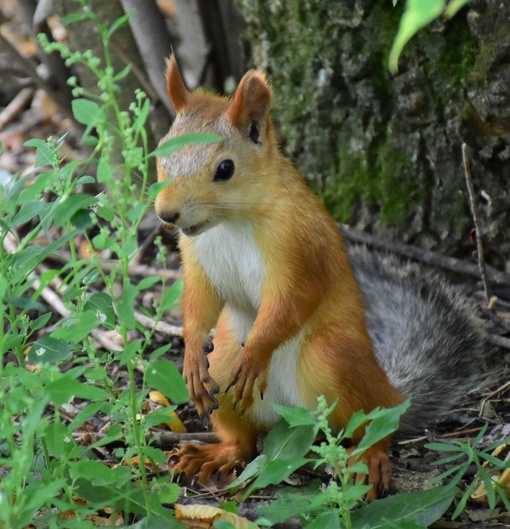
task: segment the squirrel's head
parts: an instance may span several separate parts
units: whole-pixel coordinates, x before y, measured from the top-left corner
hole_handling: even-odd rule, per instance
[[[217,142],[186,145],[170,156],[161,157],[157,159],[158,181],[162,182],[171,179],[171,183],[158,194],[155,203],[156,213],[165,224],[176,226],[187,236],[194,236],[222,222],[242,219],[257,220],[253,217],[260,213],[260,201],[268,194],[266,185],[271,173],[270,164],[277,150],[270,114],[272,92],[264,75],[258,71],[249,71],[242,79],[233,98],[226,98],[205,92],[199,89],[193,92],[188,91],[180,74],[175,58],[168,60],[167,84],[168,92],[176,113],[176,118],[168,134],[163,138],[162,142],[181,135],[196,132],[211,132],[223,138]]]

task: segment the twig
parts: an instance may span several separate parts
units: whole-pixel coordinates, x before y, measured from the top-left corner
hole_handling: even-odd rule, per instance
[[[151,440],[151,443],[160,446],[174,445],[175,444],[184,441],[198,441],[206,443],[211,443],[218,442],[218,437],[216,434],[208,432],[184,433],[163,432],[156,435],[148,436],[148,440]]]
[[[458,273],[477,278],[477,280],[480,276],[478,265],[470,263],[432,251],[401,243],[379,236],[375,236],[364,232],[358,231],[346,225],[341,224],[340,229],[345,238],[352,241],[368,245],[374,248],[407,257],[411,259]],[[498,270],[486,264],[486,271],[490,279],[495,282],[503,284],[510,284],[510,274]]]
[[[482,233],[480,227],[479,216],[476,201],[474,186],[472,180],[470,163],[467,152],[467,143],[462,143],[462,154],[465,178],[467,187],[471,211],[475,229],[476,240],[478,260],[478,264],[481,278],[486,296],[488,305],[491,301],[491,290],[487,278],[482,237]]]
[[[483,307],[481,307],[481,311],[484,316],[485,316],[497,325],[506,331],[510,331],[510,321],[507,320],[502,318],[496,313]]]
[[[19,61],[23,68],[33,81],[35,85],[45,91],[63,113],[74,121],[74,117],[71,111],[62,104],[62,99],[49,83],[39,75],[35,66],[31,61],[26,58],[22,54],[11,40],[5,27],[0,27],[0,43],[13,55],[15,59]],[[76,126],[81,127],[78,123]]]
[[[494,345],[510,350],[510,339],[502,337],[502,336],[492,334],[488,334],[487,336],[487,340]]]
[[[59,295],[52,289],[48,285],[41,289],[41,297],[59,314],[64,318],[68,317],[70,315],[70,311],[66,308]],[[105,348],[115,351],[122,351],[123,349],[120,345],[107,337],[101,330],[96,328],[91,331],[92,336]],[[13,253],[17,250],[17,243],[13,235],[9,232],[4,239],[4,247],[8,252]],[[41,287],[40,278],[34,270],[27,278],[28,281],[33,281],[33,288],[38,291]],[[60,279],[56,277],[52,282],[56,282],[59,289],[61,284]],[[48,269],[43,266],[39,266],[44,271]]]
[[[484,400],[490,399],[492,397],[500,393],[501,392],[503,392],[510,387],[510,381],[507,382],[498,388],[494,390],[486,396]]]
[[[26,87],[21,90],[14,98],[0,113],[0,130],[6,125],[14,119],[23,108],[27,105],[34,94],[34,88],[30,87]]]
[[[182,278],[182,272],[179,270],[159,269],[157,268],[139,264],[130,264],[128,268],[129,275],[152,276],[158,276],[167,279],[178,279]],[[118,266],[118,263],[110,261],[101,261],[100,266],[103,271],[107,273],[111,272],[113,268]]]
[[[151,318],[139,312],[135,311],[135,317],[138,322],[145,327],[148,327],[157,331],[167,334],[171,336],[175,336],[182,337],[183,333],[182,327],[169,324],[162,321],[157,322]]]

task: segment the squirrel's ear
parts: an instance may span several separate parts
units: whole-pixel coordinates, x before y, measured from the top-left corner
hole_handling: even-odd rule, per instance
[[[227,113],[228,117],[234,126],[240,129],[253,125],[258,130],[271,107],[272,92],[264,75],[258,71],[253,70],[245,74],[240,83],[235,94],[234,99],[229,108]],[[253,135],[250,130],[250,137]]]
[[[185,85],[179,70],[175,56],[173,54],[172,57],[167,60],[167,74],[166,78],[167,82],[167,90],[171,101],[175,111],[178,115],[188,105],[190,94]]]

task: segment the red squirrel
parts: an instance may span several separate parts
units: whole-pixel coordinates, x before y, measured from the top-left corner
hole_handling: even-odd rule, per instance
[[[421,361],[405,357],[407,345],[414,347],[412,335],[394,333],[389,321],[384,329],[385,295],[390,301],[397,281],[401,290],[403,278],[394,278],[384,287],[385,277],[379,278],[380,291],[367,286],[382,313],[372,317],[360,285],[380,276],[383,266],[366,259],[362,251],[350,258],[333,218],[290,161],[279,150],[270,113],[273,93],[263,73],[253,70],[244,75],[232,99],[200,90],[187,91],[174,57],[168,61],[167,88],[177,117],[164,141],[189,132],[212,132],[223,138],[217,143],[187,145],[171,156],[157,159],[158,181],[173,180],[156,198],[155,211],[164,224],[178,228],[185,286],[182,301],[185,349],[183,373],[193,400],[200,415],[208,415],[220,443],[201,446],[186,444],[178,451],[176,468],[204,483],[217,471],[225,473],[240,461],[248,461],[256,455],[257,434],[268,431],[279,419],[271,403],[316,409],[318,395],[324,395],[329,403],[338,402],[329,419],[333,430],[344,428],[354,412],[398,405],[410,391],[406,369],[415,361],[417,371],[443,355],[434,342]],[[368,465],[369,499],[375,498],[379,489],[387,489],[391,478],[391,465],[388,453],[389,437],[365,451],[362,460]],[[484,341],[474,323],[470,344],[461,343],[460,350],[477,349]],[[429,379],[418,383],[425,395],[435,385],[433,368],[428,370]],[[441,413],[442,395],[436,395],[433,402],[424,401],[424,407]],[[413,422],[407,429],[419,428],[422,410],[408,413]],[[427,326],[430,314],[422,311],[417,318],[417,327]],[[394,345],[380,342],[383,334],[394,335]],[[361,426],[352,439],[355,447],[365,432]],[[428,297],[416,287],[410,287],[411,297]],[[453,352],[447,354],[452,369],[460,361]],[[439,360],[438,368],[450,368],[446,360]],[[395,359],[402,357],[404,362],[392,368]],[[459,305],[458,309],[468,321],[467,311]],[[477,373],[465,372],[466,381]],[[213,343],[209,333],[216,328]]]

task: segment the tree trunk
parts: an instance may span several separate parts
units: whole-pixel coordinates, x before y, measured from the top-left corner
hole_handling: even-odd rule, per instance
[[[311,0],[307,2],[270,0],[238,0],[238,4],[248,23],[248,35],[254,64],[267,70],[275,92],[275,114],[286,150],[312,185],[322,193],[329,208],[339,220],[426,246],[460,254],[473,250],[469,235],[473,223],[469,211],[461,152],[463,141],[470,146],[473,176],[490,260],[501,267],[510,247],[510,203],[509,199],[510,165],[510,4],[494,0],[474,0],[451,21],[439,21],[419,33],[404,50],[398,75],[390,76],[387,63],[389,52],[402,12],[402,1],[393,9],[391,3],[368,0]]]

